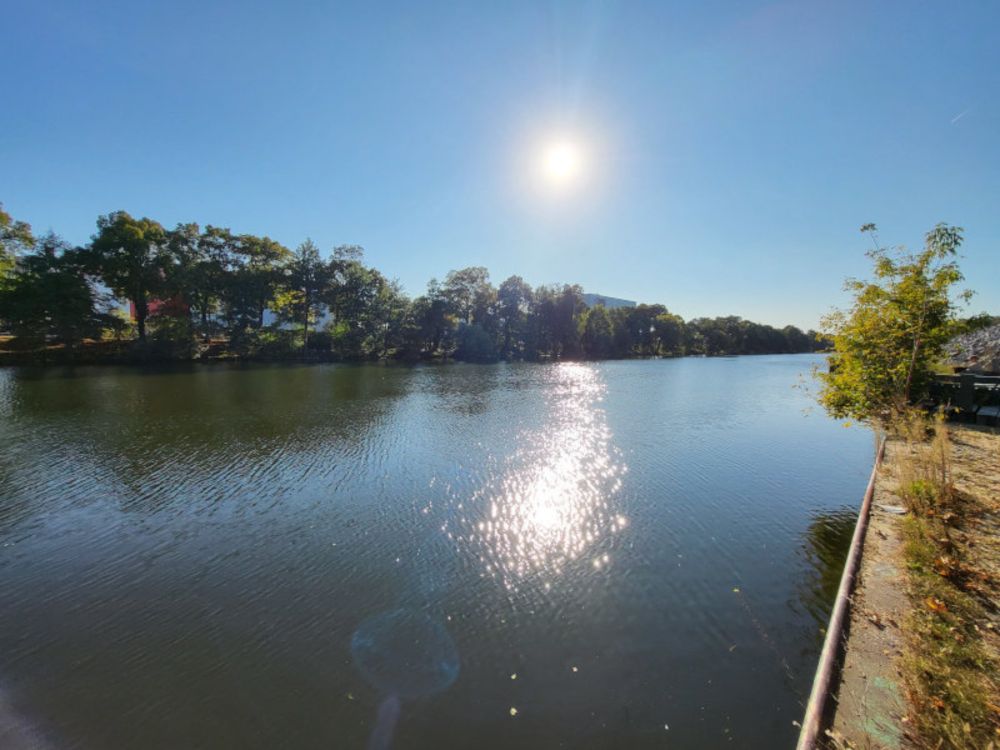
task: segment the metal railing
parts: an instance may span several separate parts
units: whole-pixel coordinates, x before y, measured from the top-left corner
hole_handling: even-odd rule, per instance
[[[875,461],[865,493],[840,582],[810,695],[806,708],[796,750],[812,750],[816,748],[827,710],[833,674],[843,646],[843,634],[851,596],[857,576],[875,488],[876,478],[885,450],[885,438],[880,441],[876,452]]]

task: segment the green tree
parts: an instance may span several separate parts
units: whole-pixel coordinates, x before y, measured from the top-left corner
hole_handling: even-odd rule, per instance
[[[681,317],[668,312],[664,312],[656,317],[653,324],[655,329],[656,343],[656,354],[675,356],[683,354],[684,332],[685,324]]]
[[[459,324],[456,336],[457,345],[454,358],[469,362],[491,362],[496,361],[497,357],[493,336],[478,324],[467,324],[463,322]]]
[[[963,279],[955,259],[962,239],[962,228],[939,224],[926,235],[924,249],[917,253],[880,247],[875,232],[875,225],[867,224],[861,231],[871,234],[875,247],[868,254],[873,263],[873,279],[869,281],[849,280],[845,286],[853,295],[853,303],[849,310],[835,312],[824,319],[824,326],[833,338],[834,352],[829,356],[829,371],[816,373],[821,383],[820,402],[832,416],[886,424],[903,409],[925,396],[933,374],[933,365],[940,359],[944,345],[950,337],[956,304],[952,297],[953,287]],[[958,297],[967,300],[971,293],[965,292]]]
[[[334,325],[339,324],[344,314],[344,308],[357,302],[347,299],[351,294],[355,293],[360,269],[364,269],[363,262],[364,251],[362,247],[355,245],[342,245],[334,248],[329,263],[329,281],[325,294],[324,300],[330,312]]]
[[[14,271],[0,288],[0,318],[4,319],[22,344],[37,345],[53,340],[72,348],[88,337],[98,337],[109,322],[109,316],[98,308],[99,303],[106,302],[98,297],[83,273],[81,251],[71,248],[54,234],[49,234],[40,240],[35,252],[21,256]]]
[[[98,232],[93,238],[88,253],[88,265],[114,293],[133,302],[139,339],[145,343],[150,298],[166,290],[166,274],[171,264],[167,244],[167,234],[159,223],[147,218],[135,219],[122,210],[100,217],[97,222]]]
[[[449,272],[440,291],[448,303],[450,311],[456,318],[469,324],[474,323],[485,324],[484,317],[489,314],[495,295],[495,291],[489,282],[489,273],[485,267],[470,267]]]
[[[452,319],[448,312],[448,304],[440,293],[440,287],[437,281],[433,279],[429,282],[427,293],[413,300],[404,323],[404,338],[406,353],[411,358],[423,356],[437,356],[448,344],[448,337],[452,327]]]
[[[0,280],[13,270],[17,256],[21,252],[34,246],[34,242],[31,227],[27,222],[14,220],[3,208],[4,204],[0,203]]]
[[[175,266],[169,275],[168,282],[173,294],[187,303],[201,335],[207,340],[211,331],[209,318],[218,308],[225,291],[228,271],[233,262],[236,241],[228,229],[220,228],[209,225],[202,232],[196,224],[181,224],[168,234],[168,243]]]
[[[584,354],[590,359],[604,359],[611,355],[613,343],[613,336],[611,319],[604,305],[599,304],[592,307],[584,313],[585,318],[581,340]]]
[[[516,348],[519,352],[523,351],[524,337],[526,332],[527,314],[533,304],[534,298],[532,288],[519,276],[512,276],[501,283],[497,293],[497,310],[502,331],[502,341],[500,345],[500,352],[503,357],[510,358],[512,351]]]
[[[347,266],[339,292],[341,300],[341,318],[336,324],[336,340],[339,351],[346,356],[354,358],[365,358],[376,355],[387,346],[388,334],[396,315],[399,300],[394,298],[399,290],[379,272],[359,262],[353,262]]]
[[[284,267],[291,257],[291,251],[279,243],[267,237],[259,237],[252,235],[239,235],[232,247],[232,257],[223,281],[222,304],[231,336],[240,336],[249,330],[258,330],[263,327],[264,315],[284,277]]]
[[[555,347],[553,354],[559,357],[571,358],[579,356],[580,350],[580,322],[581,316],[586,307],[582,299],[582,289],[577,285],[564,285],[554,301],[550,325],[553,335]]]
[[[386,280],[379,275],[378,291],[370,307],[372,349],[371,354],[378,357],[388,356],[392,352],[398,352],[404,345],[404,328],[410,304],[397,280]]]
[[[964,318],[956,319],[953,326],[954,335],[960,335],[970,333],[1000,324],[1000,316],[995,316],[988,313],[981,313]]]
[[[329,266],[322,260],[318,247],[308,238],[298,246],[287,263],[283,290],[276,302],[279,314],[285,319],[302,327],[303,348],[308,346],[309,325],[316,320],[321,310],[323,298],[327,290],[330,277]]]
[[[656,335],[655,320],[658,316],[666,313],[667,309],[662,305],[656,304],[652,305],[640,304],[634,307],[626,309],[624,322],[628,330],[628,338],[631,344],[629,354],[633,353],[645,356],[656,354]]]

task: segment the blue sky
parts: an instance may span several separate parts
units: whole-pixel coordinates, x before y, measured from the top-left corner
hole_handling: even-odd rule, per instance
[[[413,293],[454,267],[486,265],[496,283],[515,272],[533,284],[567,281],[604,294],[664,304],[684,316],[733,314],[770,323],[812,326],[831,305],[843,303],[842,278],[866,273],[861,223],[877,222],[883,241],[918,247],[926,230],[941,220],[966,227],[963,270],[978,295],[970,310],[1000,311],[1000,3],[980,2],[573,2],[80,2],[3,0],[3,112],[0,116],[0,199],[14,216],[82,243],[93,233],[96,216],[119,208],[172,225],[193,220],[271,236],[292,247],[309,235],[325,250],[342,243],[363,244],[370,262]],[[587,177],[565,193],[539,187],[535,175],[540,149],[555,136],[577,142]]]

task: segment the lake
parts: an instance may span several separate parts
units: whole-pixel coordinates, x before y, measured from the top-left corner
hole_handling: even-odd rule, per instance
[[[822,634],[874,453],[871,434],[830,421],[799,386],[819,357],[793,355],[585,363],[405,366],[299,365],[209,365],[159,369],[0,370],[0,729],[50,748],[396,748],[773,748],[793,746],[821,644]]]

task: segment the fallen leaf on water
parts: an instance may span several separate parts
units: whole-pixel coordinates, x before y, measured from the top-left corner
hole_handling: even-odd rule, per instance
[[[511,717],[515,717],[518,713],[518,709],[514,707],[510,707],[509,713]]]
[[[510,676],[511,681],[512,680],[516,680],[517,679],[517,675],[516,673],[512,673]]]

